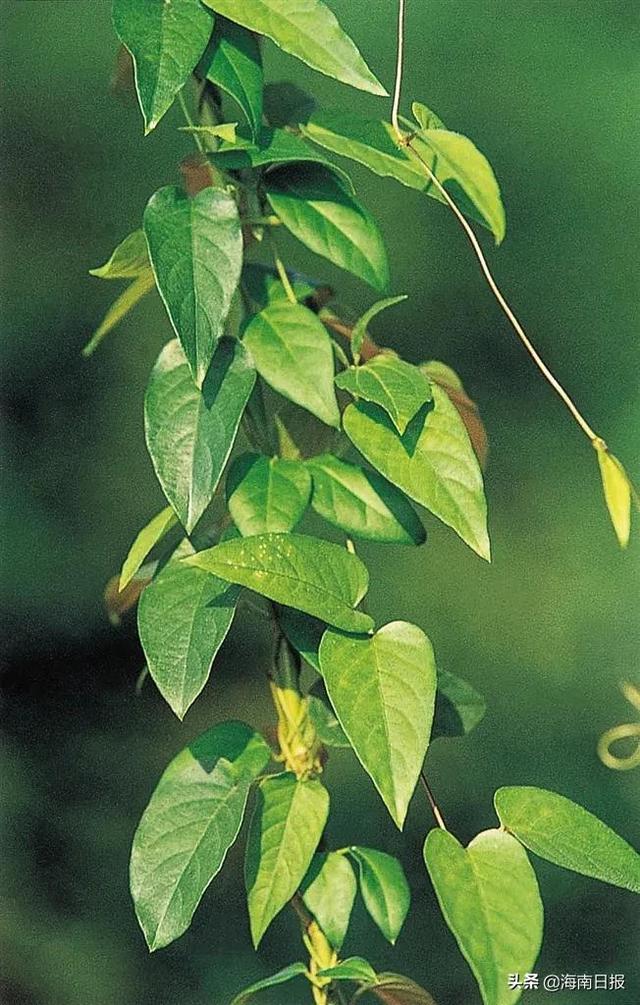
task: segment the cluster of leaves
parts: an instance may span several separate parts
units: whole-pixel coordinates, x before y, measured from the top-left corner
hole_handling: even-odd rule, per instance
[[[145,293],[157,288],[176,336],[162,350],[149,380],[144,406],[145,440],[168,506],[139,533],[123,565],[118,589],[137,598],[139,631],[150,675],[175,714],[181,719],[202,690],[245,590],[258,594],[271,619],[275,640],[271,685],[277,716],[277,749],[245,722],[221,722],[190,743],[167,767],[138,826],[131,855],[131,888],[137,916],[152,951],[181,936],[239,832],[253,790],[245,870],[250,929],[255,947],[277,914],[292,901],[302,918],[309,963],[296,962],[239,994],[236,1005],[265,988],[303,975],[310,983],[316,1005],[328,1005],[340,981],[355,982],[354,1002],[367,992],[392,1005],[428,1005],[432,998],[407,977],[377,973],[367,960],[340,955],[358,888],[373,921],[392,944],[399,935],[411,896],[399,861],[368,846],[328,851],[326,832],[330,798],[321,778],[328,747],[352,748],[398,827],[402,828],[432,738],[467,733],[483,715],[483,700],[465,681],[437,667],[431,643],[420,627],[401,620],[378,627],[362,606],[370,582],[367,569],[355,552],[354,539],[420,546],[426,535],[416,505],[438,517],[484,560],[491,558],[481,463],[487,446],[476,412],[454,373],[441,363],[411,364],[373,344],[367,328],[377,313],[404,298],[388,297],[375,303],[353,327],[337,319],[315,283],[287,274],[276,252],[274,270],[258,265],[251,257],[280,225],[318,254],[386,294],[390,275],[384,243],[374,219],[357,200],[350,178],[326,156],[336,153],[439,200],[441,196],[409,149],[398,145],[388,122],[320,111],[296,88],[263,87],[262,35],[322,73],[375,94],[385,93],[353,43],[321,0],[114,0],[116,31],[133,58],[137,91],[147,132],[154,128],[195,73],[202,123],[189,127],[203,154],[185,187],[164,187],[150,198],[139,230],[127,237],[94,276],[131,281],[93,336],[88,352]],[[486,1005],[514,1002],[519,992],[507,990],[506,973],[531,970],[542,936],[542,903],[525,848],[564,867],[640,892],[640,857],[600,821],[561,796],[535,789],[510,788],[495,794],[501,829],[484,831],[465,848],[443,827],[428,833],[423,855],[446,921],[475,975]],[[438,117],[416,102],[410,130],[424,160],[470,216],[502,239],[506,223],[498,186],[487,161],[468,138],[447,130]],[[296,528],[316,516],[347,537],[346,546]],[[223,101],[231,98],[245,123],[224,122]],[[302,663],[315,673],[310,688],[301,685]]]

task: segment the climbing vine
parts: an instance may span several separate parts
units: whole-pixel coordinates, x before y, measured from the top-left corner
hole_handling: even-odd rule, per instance
[[[113,0],[114,28],[131,60],[146,134],[154,129],[177,100],[196,150],[181,166],[182,183],[162,188],[150,197],[141,224],[92,275],[127,282],[85,349],[87,356],[141,298],[157,290],[174,331],[151,372],[143,406],[148,452],[168,505],[139,532],[107,597],[114,618],[137,602],[139,633],[150,677],[180,720],[207,684],[213,662],[235,616],[267,618],[272,638],[268,681],[275,726],[268,737],[241,721],[218,722],[176,754],[156,786],[134,836],[129,877],[135,910],[150,951],[167,946],[186,931],[206,889],[222,868],[252,803],[245,854],[248,930],[256,949],[274,918],[289,905],[301,922],[301,957],[232,998],[239,1005],[270,987],[300,978],[315,1005],[343,1005],[369,995],[388,1005],[429,1005],[433,999],[408,976],[377,971],[374,960],[341,954],[357,895],[390,944],[399,937],[412,896],[400,862],[379,847],[331,847],[330,797],[323,770],[333,748],[351,748],[401,831],[416,787],[423,788],[434,827],[425,822],[424,861],[443,915],[476,979],[485,1005],[516,1002],[541,949],[543,906],[528,851],[565,868],[640,893],[640,856],[605,824],[563,795],[531,787],[503,787],[494,794],[498,824],[463,846],[448,828],[428,782],[427,748],[438,737],[466,734],[483,717],[484,700],[466,681],[440,669],[423,628],[400,619],[380,626],[365,604],[370,574],[355,550],[359,539],[417,548],[426,541],[421,512],[427,509],[484,560],[491,560],[483,477],[487,438],[476,407],[449,366],[433,359],[414,366],[374,341],[368,329],[373,319],[405,298],[393,294],[385,242],[371,213],[359,202],[349,175],[331,159],[336,154],[445,205],[463,229],[490,289],[532,359],[596,449],[608,508],[620,545],[628,543],[633,488],[623,468],[542,360],[497,284],[474,226],[485,228],[500,245],[507,225],[499,187],[488,160],[467,137],[449,130],[435,113],[414,100],[409,119],[401,114],[405,3],[400,1],[396,78],[392,100],[325,3],[314,0]],[[295,86],[263,82],[262,50],[271,43],[335,80],[381,97],[377,120],[323,109]],[[339,315],[329,287],[282,262],[279,237],[284,229],[322,258],[357,276],[380,296],[354,325]],[[256,261],[266,247],[271,265]]]

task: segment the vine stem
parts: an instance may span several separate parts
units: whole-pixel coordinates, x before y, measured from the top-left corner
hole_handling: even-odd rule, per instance
[[[186,123],[191,129],[195,128],[194,122],[190,114],[184,96],[182,88],[178,93],[178,100]],[[192,132],[191,134],[198,149],[201,154],[205,154],[205,148],[200,137],[197,132]]]
[[[485,279],[494,297],[526,350],[544,377],[561,399],[579,426],[594,446],[606,450],[606,444],[595,432],[576,406],[572,399],[545,363],[532,343],[499,287],[491,271],[479,242],[471,226],[430,166],[413,144],[411,134],[405,135],[401,130],[398,119],[404,60],[404,29],[406,6],[406,0],[398,0],[398,27],[396,73],[391,116],[391,121],[398,145],[409,149],[422,165],[430,181],[438,191],[455,216],[467,236]]]
[[[285,267],[277,249],[276,243],[272,233],[269,229],[266,233],[271,249],[272,255],[277,272],[286,294],[287,298],[291,303],[296,304],[297,300],[296,296],[286,271]]]
[[[420,774],[420,779],[424,788],[434,817],[439,827],[444,830],[447,830],[446,824],[437,804],[423,769]]]

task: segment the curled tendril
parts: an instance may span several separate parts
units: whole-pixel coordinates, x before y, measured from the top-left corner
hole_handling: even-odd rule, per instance
[[[597,751],[599,758],[605,766],[615,770],[630,770],[640,765],[640,722],[634,723],[621,724],[613,727],[603,733],[598,742]],[[634,685],[628,682],[622,682],[620,688],[624,696],[633,707],[640,712],[640,690]],[[635,738],[636,742],[634,751],[623,757],[616,755],[611,749],[614,744],[621,740]]]

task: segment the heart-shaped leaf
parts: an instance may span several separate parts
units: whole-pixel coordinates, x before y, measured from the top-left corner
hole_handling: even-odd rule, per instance
[[[251,822],[246,851],[245,875],[252,939],[256,948],[273,919],[292,897],[305,876],[324,829],[329,809],[329,794],[318,780],[298,781],[293,774],[285,773],[262,780],[259,787],[256,806]]]
[[[435,659],[430,641],[417,626],[397,620],[383,627],[370,637],[355,637],[329,629],[323,637],[319,652],[321,670],[330,699],[342,727],[364,768],[368,772],[397,825],[401,828],[427,751],[433,717],[436,687]]]
[[[135,71],[136,88],[145,123],[145,133],[149,133],[158,123],[193,70],[207,45],[213,26],[211,14],[196,0],[174,0],[162,2],[155,0],[113,0],[113,20],[118,37],[132,55]]]
[[[388,264],[384,244],[376,223],[367,211],[354,198],[334,171],[318,164],[297,164],[271,172],[265,180],[266,193],[273,210],[285,226],[303,243],[313,251],[359,277],[379,291],[385,291],[389,281]]]
[[[353,845],[348,851],[358,863],[360,888],[367,911],[384,936],[390,943],[394,944],[404,923],[410,904],[410,890],[403,870],[399,861],[386,853],[373,849]]]
[[[516,839],[504,831],[490,830],[481,833],[465,848],[447,831],[437,828],[428,834],[424,849],[425,860],[443,915],[476,979],[485,1005],[512,1005],[520,996],[522,990],[509,988],[507,974],[532,972],[540,948],[543,925],[543,909],[535,875],[524,850]]]
[[[419,544],[424,542],[426,535],[420,520],[404,495],[377,473],[342,461],[330,454],[315,456],[306,463],[313,479],[312,508],[325,519],[354,537],[379,541],[409,544]]]
[[[302,895],[305,905],[317,921],[332,947],[339,950],[345,939],[357,890],[357,883],[351,864],[344,855],[334,852],[315,855],[301,888]]]
[[[365,402],[349,405],[343,416],[344,429],[354,445],[376,469],[411,498],[428,509],[454,530],[481,558],[490,559],[490,546],[486,523],[486,505],[480,468],[464,424],[444,390],[434,384],[432,388],[434,407],[421,410],[410,423],[404,435],[400,437],[389,418],[379,406]]]
[[[138,607],[138,631],[150,673],[159,690],[180,720],[206,684],[215,657],[232,623],[239,593],[239,588],[175,559],[166,565],[142,594]]]
[[[368,631],[373,623],[369,616],[354,609],[364,596],[368,587],[368,573],[362,562],[343,548],[327,541],[296,534],[263,534],[238,540],[225,542],[185,560],[189,564],[195,565],[228,581],[243,585],[277,602],[310,614],[347,631]]]
[[[398,431],[402,436],[410,421],[424,404],[432,400],[432,393],[430,384],[419,368],[389,353],[379,353],[363,366],[353,366],[336,376],[336,385],[348,391],[354,396],[379,405],[388,413]]]
[[[170,943],[186,930],[206,888],[221,868],[228,849],[234,843],[241,825],[250,785],[263,770],[271,757],[271,751],[261,736],[243,723],[230,721],[214,726],[182,751],[166,769],[141,819],[133,841],[130,868],[131,891],[138,919],[150,949],[157,949]]]
[[[204,0],[207,6],[254,31],[270,38],[284,51],[298,58],[314,69],[351,86],[380,95],[387,93],[368,67],[352,40],[345,34],[331,10],[320,0],[243,0],[242,5],[235,0]]]
[[[252,318],[245,331],[243,341],[251,353],[258,371],[265,381],[285,397],[309,411],[328,425],[339,429],[340,416],[333,384],[334,376],[334,360],[330,337],[322,324],[312,311],[300,304],[279,301],[273,303]]]
[[[256,374],[246,350],[236,340],[222,339],[201,391],[194,385],[184,353],[175,339],[163,349],[151,375],[145,398],[145,430],[147,444],[157,476],[164,492],[186,530],[191,532],[213,497],[234,442],[243,412],[254,385]]]
[[[228,507],[234,522],[244,537],[267,532],[284,532],[292,530],[301,518],[308,504],[311,490],[311,477],[301,462],[283,460],[276,457],[270,458],[256,454],[243,454],[235,460],[230,469],[226,486]]]
[[[234,200],[226,191],[207,187],[191,198],[178,188],[169,186],[159,190],[151,198],[144,212],[143,223],[157,285],[196,382],[201,387],[210,364],[218,341],[222,335],[232,299],[240,279],[243,245],[238,209]]]
[[[616,886],[640,893],[640,855],[628,843],[594,815],[576,803],[554,792],[527,786],[498,788],[494,799],[496,810],[502,824],[535,854],[557,865]]]

